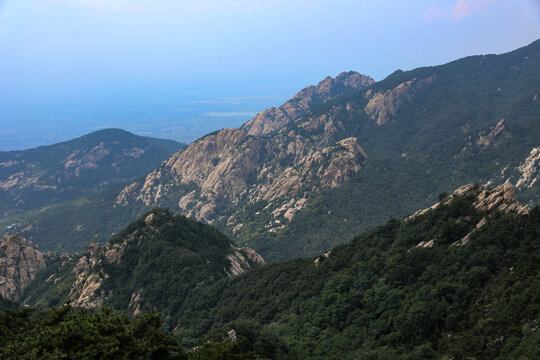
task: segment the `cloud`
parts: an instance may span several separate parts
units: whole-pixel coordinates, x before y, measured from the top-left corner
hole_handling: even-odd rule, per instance
[[[461,20],[465,18],[470,17],[474,12],[478,11],[482,11],[486,6],[495,0],[457,0],[452,9],[452,16],[454,20]]]
[[[481,12],[491,3],[495,2],[495,0],[456,0],[450,8],[442,9],[437,5],[433,4],[424,11],[424,20],[431,22],[439,20],[450,19],[456,21],[460,21],[471,16],[476,12]]]
[[[430,7],[424,11],[424,19],[430,22],[435,21],[441,19],[445,17],[445,12],[440,9],[437,5],[433,4]]]
[[[250,117],[254,116],[258,113],[256,112],[235,111],[230,111],[232,112],[207,112],[203,114],[204,116],[217,117],[240,117],[238,116],[246,117]]]

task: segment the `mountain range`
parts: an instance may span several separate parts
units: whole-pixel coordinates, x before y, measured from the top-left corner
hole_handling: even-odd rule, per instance
[[[47,250],[82,251],[90,239],[103,243],[135,217],[158,205],[213,225],[232,238],[236,244],[253,248],[269,261],[315,255],[390,218],[405,216],[434,201],[439,193],[466,183],[482,183],[494,186],[508,181],[516,186],[517,198],[531,205],[539,201],[538,183],[540,155],[539,132],[537,118],[540,108],[539,88],[540,41],[506,54],[472,56],[443,65],[396,72],[379,82],[355,72],[346,72],[302,90],[283,105],[263,111],[238,129],[225,129],[209,134],[177,152],[152,171],[127,185],[53,206],[1,219],[0,224],[3,228],[15,224],[11,232],[18,231]],[[66,219],[60,224],[56,222],[57,217]]]
[[[516,185],[520,198],[526,202],[538,203],[539,131],[537,124],[540,109],[539,88],[540,42],[536,42],[526,47],[507,54],[469,57],[444,65],[397,72],[377,83],[355,72],[342,73],[335,79],[325,79],[319,85],[303,90],[279,108],[262,112],[239,129],[224,129],[200,139],[176,154],[145,178],[126,187],[117,198],[118,206],[166,206],[175,211],[215,225],[240,244],[252,247],[270,260],[317,254],[337,243],[392,217],[406,215],[436,199],[438,193],[464,183],[475,182],[496,185],[508,181]],[[331,91],[339,83],[339,92]]]
[[[379,82],[356,72],[345,72],[304,89],[281,106],[263,111],[238,129],[222,129],[201,138],[185,147],[173,142],[144,138],[116,129],[103,130],[68,142],[20,152],[1,153],[2,218],[0,224],[0,358],[330,359],[539,359],[540,283],[540,130],[537,123],[540,112],[540,40],[507,54],[473,56],[438,66],[396,72]]]

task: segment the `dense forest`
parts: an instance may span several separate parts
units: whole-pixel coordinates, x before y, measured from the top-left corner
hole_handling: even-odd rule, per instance
[[[44,315],[43,310],[10,310],[3,315],[5,338],[18,349],[38,349],[33,351],[70,351],[61,340],[66,327],[49,319],[67,313],[65,321],[85,324],[77,328],[106,326],[111,321],[131,336],[125,341],[160,350],[165,346],[175,356],[195,356],[196,352],[181,353],[179,345],[186,349],[206,349],[220,354],[217,358],[235,358],[230,355],[254,358],[351,359],[458,359],[465,358],[488,359],[534,359],[540,356],[538,324],[540,319],[540,210],[537,206],[527,214],[479,211],[471,197],[448,197],[441,193],[439,206],[423,214],[402,220],[394,219],[317,258],[297,259],[263,265],[238,276],[215,278],[182,294],[183,302],[171,302],[171,297],[152,295],[152,307],[168,314],[165,324],[150,309],[150,315],[138,315],[133,319],[108,309],[92,311],[59,307]],[[139,259],[149,264],[168,263],[169,251],[161,247],[159,240],[155,253],[146,245],[146,251],[155,257]],[[132,327],[152,317],[154,340],[134,336]],[[137,282],[150,284],[157,279],[151,265],[137,275]],[[124,282],[118,282],[113,285],[129,295],[131,279],[129,275]],[[224,340],[231,329],[238,334],[239,343]],[[111,241],[117,241],[140,223],[133,224]],[[171,278],[167,286],[172,289],[179,285]],[[181,273],[189,273],[191,266],[186,262]],[[51,331],[59,342],[48,341]],[[44,338],[23,336],[37,332]],[[62,283],[48,291],[61,291]],[[16,328],[5,325],[12,322],[20,324]],[[123,267],[126,277],[130,269]],[[469,242],[460,243],[466,236]],[[131,262],[127,266],[141,266]],[[8,320],[7,315],[19,320]]]

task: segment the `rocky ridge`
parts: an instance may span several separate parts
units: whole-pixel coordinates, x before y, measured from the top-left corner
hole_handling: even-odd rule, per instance
[[[501,119],[496,125],[489,133],[485,135],[481,134],[476,141],[476,145],[480,147],[498,146],[505,140],[512,136],[506,131],[506,127],[505,120]]]
[[[296,213],[308,204],[310,195],[324,189],[337,187],[348,181],[366,162],[368,158],[357,137],[351,135],[370,125],[359,122],[359,112],[364,112],[374,120],[377,126],[382,126],[394,116],[399,108],[409,101],[422,89],[437,80],[435,75],[404,82],[386,92],[367,90],[364,96],[366,100],[365,106],[355,102],[333,105],[324,113],[301,117],[310,111],[310,106],[331,100],[336,96],[371,85],[373,81],[369,78],[354,72],[340,74],[336,79],[327,78],[316,86],[309,87],[301,91],[278,109],[274,108],[258,115],[239,129],[225,129],[203,137],[185,149],[178,152],[144,179],[128,186],[117,196],[117,206],[125,206],[136,201],[147,206],[166,206],[198,220],[210,223],[225,218],[225,222],[232,234],[239,233],[244,225],[242,211],[246,204],[263,204],[264,212],[269,215],[265,229],[270,232],[276,232],[286,228]],[[288,114],[278,118],[265,115],[279,111]]]
[[[496,211],[508,213],[513,212],[520,214],[527,214],[531,209],[525,205],[521,205],[515,197],[514,187],[509,183],[505,183],[493,188],[486,188],[482,185],[467,184],[456,189],[453,194],[440,201],[427,209],[419,210],[407,219],[411,219],[424,214],[441,206],[449,203],[456,198],[460,197],[465,198],[474,198],[473,206],[480,212],[485,213]]]
[[[326,102],[335,98],[348,92],[366,87],[373,84],[374,80],[368,76],[352,71],[340,73],[336,78],[327,77],[317,85],[304,88],[289,100],[278,108],[273,107],[264,111],[256,116],[241,127],[249,135],[265,135],[280,130],[288,124],[306,114],[312,106]]]
[[[530,152],[526,159],[519,165],[517,169],[520,174],[520,176],[516,183],[516,188],[530,188],[537,182],[540,175],[540,147],[534,147]]]
[[[50,258],[50,254],[45,254],[40,251],[37,246],[27,241],[17,233],[13,235],[6,235],[0,238],[0,296],[9,300],[18,301],[24,289],[35,277],[37,272],[46,267],[47,263]]]
[[[473,205],[479,213],[483,215],[480,221],[475,224],[474,229],[462,238],[451,245],[462,246],[468,243],[473,232],[483,227],[493,212],[514,213],[521,215],[529,213],[530,209],[527,205],[522,205],[515,197],[514,187],[509,183],[505,183],[493,188],[486,188],[482,185],[478,185],[470,184],[462,186],[455,190],[453,194],[441,200],[441,201],[426,209],[418,211],[406,220],[411,220],[428,212],[448,204],[457,198],[467,198],[473,200]],[[427,248],[432,248],[435,244],[433,240],[420,242],[417,246]]]
[[[284,218],[291,220],[294,215],[305,203],[305,193],[319,189],[335,187],[347,181],[367,161],[367,156],[354,137],[344,138],[332,143],[321,138],[300,135],[293,131],[273,138],[266,138],[250,136],[243,130],[225,129],[201,139],[173,156],[159,168],[148,175],[144,181],[134,183],[124,189],[117,198],[117,204],[123,206],[132,201],[139,201],[148,206],[163,205],[162,200],[176,197],[177,205],[181,212],[196,219],[211,222],[221,215],[219,209],[225,206],[233,207],[243,202],[255,203],[263,200],[269,204],[267,209],[276,217],[287,214]]]

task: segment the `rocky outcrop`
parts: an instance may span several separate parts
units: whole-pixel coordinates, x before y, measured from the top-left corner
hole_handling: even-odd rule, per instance
[[[537,182],[540,175],[540,147],[532,148],[532,149],[526,159],[519,165],[517,169],[520,174],[520,176],[516,183],[516,188],[520,189],[523,188],[529,188],[533,186]]]
[[[18,234],[7,235],[0,238],[0,296],[10,300],[17,301],[21,295],[24,289],[35,277],[38,271],[45,268],[50,257],[50,254],[45,254],[40,251],[37,246],[27,241]]]
[[[365,107],[365,111],[376,124],[380,126],[385,124],[393,118],[400,107],[404,104],[409,101],[417,94],[419,90],[430,84],[437,78],[433,75],[423,79],[419,79],[415,78],[406,82],[400,84],[394,88],[383,92],[373,92],[369,89],[364,96],[369,100]]]
[[[515,194],[513,186],[509,183],[505,183],[493,188],[486,189],[481,185],[475,185],[471,184],[465,185],[455,190],[453,194],[443,199],[439,202],[431,207],[417,212],[413,215],[407,218],[408,221],[437,208],[448,204],[456,198],[467,198],[473,200],[473,206],[484,216],[476,224],[472,231],[459,240],[453,243],[454,246],[462,246],[468,243],[472,234],[477,230],[483,227],[487,223],[488,219],[493,212],[497,212],[523,214],[527,214],[531,209],[527,206],[521,205],[518,200],[514,197]],[[420,242],[416,247],[432,248],[435,244],[434,240]]]
[[[75,280],[70,291],[69,296],[75,306],[89,308],[103,305],[105,299],[105,295],[103,291],[101,291],[101,286],[107,275],[103,273],[99,267],[99,261],[97,255],[100,250],[100,245],[94,242],[89,245],[84,254],[79,260],[73,271],[75,276]]]
[[[505,120],[501,119],[491,131],[485,135],[481,134],[476,141],[477,146],[485,148],[491,146],[497,146],[501,144],[505,140],[512,136],[507,132],[506,127]]]
[[[336,78],[328,77],[321,81],[318,85],[305,88],[299,92],[289,100],[278,108],[272,107],[259,114],[242,126],[242,129],[246,131],[248,135],[263,135],[275,132],[283,128],[292,121],[302,116],[314,105],[324,103],[348,92],[366,87],[374,83],[374,80],[368,76],[362,75],[353,71],[340,73]]]
[[[231,245],[231,253],[226,257],[229,262],[229,267],[224,269],[229,277],[236,276],[246,272],[254,266],[264,265],[265,263],[264,259],[256,252],[252,249],[248,248],[236,248]]]
[[[244,207],[253,204],[264,204],[263,214],[269,220],[264,226],[268,232],[277,232],[287,227],[297,212],[309,203],[309,195],[324,189],[339,187],[358,172],[367,160],[367,156],[357,138],[352,135],[343,121],[356,122],[356,109],[351,105],[336,107],[321,115],[295,121],[309,110],[311,106],[330,100],[337,96],[372,84],[373,80],[355,72],[341,73],[336,79],[326,78],[316,86],[309,87],[301,91],[278,109],[273,108],[251,120],[240,129],[224,129],[203,137],[177,153],[141,181],[135,182],[123,189],[116,199],[117,206],[126,206],[134,201],[149,206],[166,206],[187,216],[210,223],[224,218],[232,234],[236,235],[246,231],[242,220]],[[265,116],[271,113],[273,117]]]
[[[488,213],[496,211],[508,213],[513,212],[519,214],[525,214],[530,211],[529,207],[525,205],[521,205],[518,200],[514,197],[515,194],[513,186],[509,183],[504,183],[492,189],[485,189],[483,185],[476,185],[470,184],[462,186],[454,191],[454,193],[441,201],[426,209],[420,210],[407,219],[411,219],[424,214],[431,210],[437,209],[440,206],[448,204],[457,197],[468,198],[473,199],[473,205],[479,212]]]
[[[453,195],[455,197],[474,197],[474,201],[473,204],[478,211],[487,213],[495,211],[506,212],[504,213],[514,212],[520,214],[526,214],[531,210],[526,206],[522,205],[514,197],[515,194],[513,186],[509,183],[505,183],[492,189],[486,189],[481,185],[474,185],[470,184],[461,187],[456,190]]]

